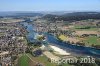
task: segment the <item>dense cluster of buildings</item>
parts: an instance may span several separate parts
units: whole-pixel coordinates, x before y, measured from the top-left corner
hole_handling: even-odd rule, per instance
[[[23,53],[25,48],[25,45],[22,40],[25,39],[20,37],[23,37],[23,33],[22,30],[23,30],[19,24],[17,23],[0,23],[0,65],[1,65],[5,66],[3,65],[8,66],[8,65],[11,66],[13,64],[14,64],[15,59],[14,61],[13,58],[16,58],[19,53]]]

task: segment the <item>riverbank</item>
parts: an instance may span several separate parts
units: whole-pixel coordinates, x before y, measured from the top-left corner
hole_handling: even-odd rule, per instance
[[[69,55],[71,54],[66,51],[58,47],[51,45],[48,46],[53,49],[55,52],[56,53],[60,55]]]
[[[59,41],[68,43],[74,45],[79,46],[90,47],[91,48],[100,49],[99,47],[100,41],[99,42],[100,38],[99,37],[93,36],[85,37],[78,39],[80,37],[67,37],[63,35],[59,35],[58,37],[57,35],[57,38]]]

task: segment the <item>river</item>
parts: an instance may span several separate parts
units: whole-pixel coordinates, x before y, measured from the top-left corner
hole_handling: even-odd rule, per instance
[[[62,42],[57,39],[55,39],[57,38],[52,35],[47,33],[45,33],[46,39],[47,37],[46,42],[48,42],[50,44],[57,46],[67,51],[78,54],[90,56],[96,57],[100,58],[100,49],[90,48],[92,47],[86,47],[74,45],[63,42]],[[35,29],[34,25],[30,24],[27,22],[22,22],[19,24],[23,24],[24,27],[28,27],[26,28],[29,33],[28,32],[27,38],[30,42],[34,42],[35,40],[35,36],[38,34],[34,31]]]

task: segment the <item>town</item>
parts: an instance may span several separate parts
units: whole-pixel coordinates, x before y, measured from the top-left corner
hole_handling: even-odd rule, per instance
[[[17,22],[21,21],[23,20],[18,19],[18,21],[17,20],[4,18],[5,19],[0,19],[0,60],[1,58],[0,62],[1,62],[3,66],[6,65],[7,66],[8,65],[15,64],[14,59],[16,59],[20,53],[24,53],[24,49],[25,50],[27,46],[26,47],[26,43],[27,45],[26,40],[24,36],[25,33],[23,32],[25,32],[23,28],[21,28],[21,24],[20,26]],[[12,21],[9,21],[10,20]]]

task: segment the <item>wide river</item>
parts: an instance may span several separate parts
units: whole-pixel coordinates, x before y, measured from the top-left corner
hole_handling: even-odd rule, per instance
[[[50,34],[46,33],[45,32],[46,39],[47,37],[46,42],[48,42],[50,44],[57,46],[63,49],[72,53],[73,53],[77,54],[82,55],[92,56],[100,58],[100,50],[98,49],[87,47],[79,46],[70,44],[63,42],[62,42],[57,39],[56,38],[56,37]],[[22,22],[19,24],[23,24],[23,27],[28,27],[26,28],[29,33],[28,32],[27,39],[31,42],[36,41],[34,39],[37,33],[34,31],[35,29],[34,25],[30,24],[27,22]]]

